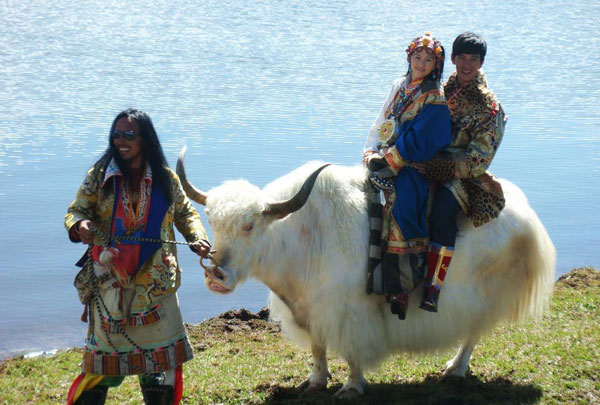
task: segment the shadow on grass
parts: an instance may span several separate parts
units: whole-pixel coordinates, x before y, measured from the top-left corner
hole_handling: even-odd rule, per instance
[[[370,384],[364,396],[356,399],[345,401],[337,401],[333,399],[333,394],[342,386],[338,384],[331,386],[325,391],[316,393],[304,394],[295,388],[276,385],[256,387],[267,392],[267,397],[264,404],[330,404],[334,403],[359,404],[439,404],[447,405],[460,404],[527,404],[538,403],[542,396],[542,389],[537,385],[514,382],[507,378],[500,377],[487,381],[483,381],[472,375],[465,378],[449,378],[443,382],[439,382],[439,377],[431,376],[420,382]]]

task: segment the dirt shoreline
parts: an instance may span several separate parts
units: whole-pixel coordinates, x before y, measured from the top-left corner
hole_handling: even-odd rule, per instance
[[[215,317],[209,318],[200,323],[194,324],[184,323],[195,349],[203,350],[203,343],[195,344],[194,341],[202,343],[204,337],[224,333],[234,333],[260,331],[266,331],[270,333],[277,333],[281,331],[279,324],[269,321],[269,310],[267,306],[255,313],[245,308],[229,310]],[[600,271],[590,267],[583,267],[574,269],[560,276],[555,283],[555,289],[572,288],[577,289],[593,286],[600,287]],[[82,348],[69,348],[65,349],[57,349],[28,353],[10,357],[0,360],[0,365],[5,362],[43,356],[49,358],[54,357],[57,353],[70,350],[78,350]]]

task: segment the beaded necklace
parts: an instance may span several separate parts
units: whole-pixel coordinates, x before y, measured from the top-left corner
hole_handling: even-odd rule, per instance
[[[446,103],[449,105],[454,97],[458,95],[459,93],[469,82],[468,82],[464,84],[453,93],[451,97],[447,99]],[[459,83],[457,82],[456,82],[457,84]]]
[[[393,101],[392,106],[392,111],[388,113],[387,119],[394,117],[399,121],[401,116],[404,111],[405,111],[407,106],[410,105],[415,94],[417,94],[424,79],[418,79],[410,82],[406,87],[402,86],[398,91]]]

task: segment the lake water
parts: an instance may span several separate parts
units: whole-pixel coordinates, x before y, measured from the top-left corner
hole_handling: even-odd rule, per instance
[[[2,0],[0,10],[0,225],[0,358],[20,353],[82,345],[86,326],[78,320],[81,311],[72,282],[76,272],[73,263],[83,254],[83,245],[70,243],[63,227],[63,216],[86,172],[106,146],[109,126],[117,112],[131,106],[147,111],[152,116],[171,166],[183,144],[188,146],[188,171],[195,184],[207,190],[227,179],[243,177],[261,186],[307,161],[317,159],[348,165],[359,164],[365,135],[394,79],[406,70],[404,49],[410,39],[430,28],[450,53],[453,38],[462,31],[473,30],[484,35],[490,48],[484,65],[488,80],[510,117],[505,136],[491,170],[521,186],[546,226],[558,250],[557,276],[579,266],[600,266],[600,123],[599,2],[576,0],[565,2],[480,1],[475,4],[437,0],[417,3],[393,1],[201,1],[157,0],[137,6],[135,2],[47,0],[43,2]],[[197,257],[183,247],[179,258],[185,271],[179,295],[185,321],[193,324],[232,308],[244,307],[255,311],[266,304],[267,288],[252,280],[228,297],[213,295],[205,288]],[[448,59],[445,77],[454,69]]]

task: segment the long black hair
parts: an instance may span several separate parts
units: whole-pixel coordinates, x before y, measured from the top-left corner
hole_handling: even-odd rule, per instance
[[[152,171],[152,177],[153,187],[158,186],[164,193],[170,205],[174,200],[174,196],[171,176],[168,170],[168,164],[150,116],[146,113],[137,109],[129,108],[119,113],[113,121],[110,129],[108,147],[102,156],[94,165],[95,169],[105,169],[113,158],[126,179],[130,178],[130,174],[126,164],[120,155],[111,137],[111,135],[118,121],[123,118],[136,121],[139,128],[141,138],[143,142],[143,154]]]

